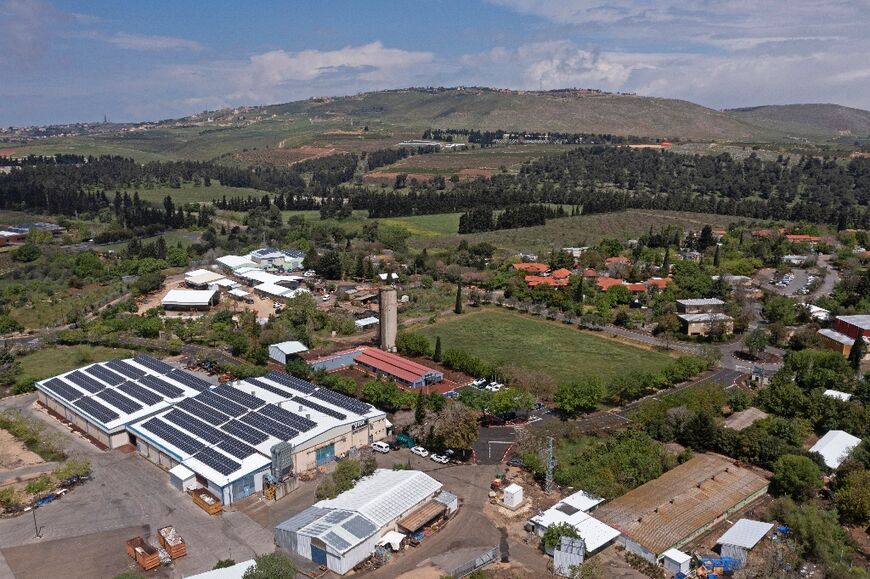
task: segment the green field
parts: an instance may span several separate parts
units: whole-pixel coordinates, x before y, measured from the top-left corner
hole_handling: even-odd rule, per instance
[[[504,310],[485,308],[454,317],[442,322],[413,329],[434,341],[437,336],[441,337],[443,349],[462,349],[488,362],[501,365],[514,364],[550,377],[558,383],[570,382],[582,377],[595,376],[605,380],[632,371],[654,372],[664,368],[672,359],[664,354],[627,345],[556,323]]]
[[[211,186],[207,187],[201,186],[195,186],[190,182],[183,183],[180,188],[175,188],[164,185],[156,186],[150,189],[144,188],[135,189],[142,200],[161,205],[166,195],[171,196],[175,204],[210,202],[226,196],[227,198],[252,196],[259,198],[268,192],[250,188],[225,186],[213,180]],[[127,191],[132,195],[134,190]]]
[[[20,307],[11,309],[9,315],[27,329],[34,329],[57,326],[68,322],[71,314],[80,313],[101,304],[119,294],[120,286],[92,286],[77,290],[71,289],[48,298],[44,298],[29,307]]]
[[[38,380],[68,371],[89,363],[103,361],[120,357],[128,357],[132,354],[127,350],[87,345],[77,346],[51,346],[19,358],[22,370],[21,379],[34,379]]]
[[[179,242],[183,247],[187,247],[196,242],[201,235],[197,232],[193,232],[186,230],[169,230],[162,234],[139,239],[142,244],[147,244],[156,241],[159,237],[163,237],[166,243],[167,247],[175,247]],[[98,252],[105,252],[112,251],[117,252],[125,249],[130,241],[127,240],[109,244],[95,246],[94,250]]]
[[[448,213],[444,214],[423,215],[397,218],[380,219],[381,223],[402,227],[415,237],[431,237],[435,236],[456,234],[458,230],[459,220],[461,213]]]

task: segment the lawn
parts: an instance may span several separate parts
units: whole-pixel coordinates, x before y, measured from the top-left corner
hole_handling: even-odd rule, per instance
[[[486,308],[472,311],[436,324],[414,328],[420,333],[430,338],[434,344],[436,336],[441,336],[443,349],[462,349],[490,363],[501,364],[515,364],[551,377],[558,383],[564,383],[588,376],[596,376],[605,381],[631,371],[655,372],[670,363],[671,358],[663,353],[643,349],[606,339],[578,329],[500,309]]]
[[[120,357],[128,357],[132,354],[127,350],[87,345],[77,346],[51,346],[19,358],[23,370],[19,379],[30,378],[38,380],[68,371],[89,363],[103,361]]]

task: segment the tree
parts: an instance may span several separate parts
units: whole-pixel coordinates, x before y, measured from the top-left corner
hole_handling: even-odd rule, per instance
[[[214,570],[231,567],[235,565],[236,561],[232,559],[222,559],[217,561],[213,567],[213,571]]]
[[[774,465],[771,483],[771,490],[776,494],[789,496],[797,501],[812,498],[822,486],[820,467],[807,457],[796,455],[784,455],[778,459]]]
[[[440,364],[442,357],[442,349],[441,340],[440,336],[436,336],[436,342],[432,360]]]
[[[415,421],[417,424],[421,424],[425,421],[426,413],[426,402],[424,396],[423,390],[421,388],[417,394],[415,410]]]
[[[556,524],[550,525],[547,529],[542,538],[543,545],[547,551],[551,551],[560,545],[562,535],[575,538],[579,536],[575,528],[566,522]]]
[[[867,350],[867,346],[863,336],[858,336],[853,343],[849,353],[848,360],[852,368],[858,373],[860,372],[860,367]]]
[[[757,328],[747,335],[744,340],[744,344],[748,352],[753,358],[757,358],[760,354],[764,352],[769,342],[769,337],[766,331],[761,328]]]
[[[666,246],[663,260],[661,268],[664,276],[667,276],[670,269],[670,246]]]
[[[719,268],[721,263],[721,244],[717,244],[715,252],[713,261],[713,265],[715,268]]]
[[[463,310],[462,297],[462,286],[461,282],[457,282],[457,290],[454,311],[457,314],[462,314]]]
[[[834,496],[838,511],[845,521],[864,525],[870,519],[870,470],[864,469],[859,469],[848,473]]]
[[[477,413],[460,402],[455,402],[448,405],[440,414],[434,426],[434,432],[445,448],[462,449],[469,449],[478,438],[479,425]]]
[[[572,416],[582,411],[593,411],[604,398],[607,393],[605,385],[597,378],[592,377],[581,381],[560,385],[554,397],[555,405],[564,413]]]
[[[20,262],[31,262],[37,260],[42,254],[41,248],[33,243],[26,243],[15,250],[12,255],[13,259]]]
[[[669,312],[660,317],[656,327],[656,333],[660,333],[665,337],[666,345],[666,349],[670,349],[670,343],[673,338],[680,330],[681,326],[679,318],[673,312]]]
[[[242,579],[285,579],[295,577],[297,571],[292,561],[282,554],[277,552],[256,556],[254,565],[244,572]]]

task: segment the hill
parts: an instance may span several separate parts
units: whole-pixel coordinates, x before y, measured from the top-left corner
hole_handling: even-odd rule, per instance
[[[794,104],[792,105],[772,105],[735,109],[724,111],[731,117],[767,130],[786,134],[790,136],[823,137],[830,138],[854,136],[863,137],[870,135],[870,111],[833,104]]]

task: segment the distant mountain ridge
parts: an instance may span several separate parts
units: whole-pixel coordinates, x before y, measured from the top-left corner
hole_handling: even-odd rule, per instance
[[[788,105],[767,105],[726,110],[724,112],[732,117],[757,126],[782,132],[814,136],[842,137],[846,136],[865,137],[870,136],[870,111],[833,104],[792,104]]]

